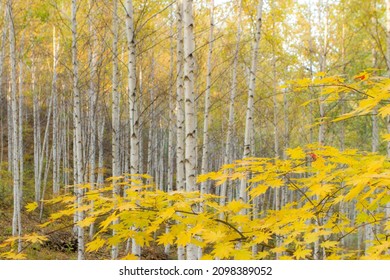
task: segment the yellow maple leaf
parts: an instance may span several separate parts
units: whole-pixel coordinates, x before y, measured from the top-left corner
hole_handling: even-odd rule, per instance
[[[177,244],[179,246],[185,246],[190,243],[191,239],[191,234],[189,232],[183,231],[177,235],[176,245]]]
[[[202,232],[204,227],[202,226],[204,225],[197,223],[199,224],[197,224],[192,228],[188,231],[192,234],[198,234]]]
[[[215,257],[222,259],[228,258],[232,255],[230,254],[235,251],[234,245],[231,243],[219,243],[217,244],[216,244],[212,253]]]
[[[293,256],[297,259],[304,259],[311,254],[311,250],[309,249],[304,249],[303,247],[299,246],[298,247],[294,253]]]
[[[273,233],[269,232],[259,231],[261,232],[256,232],[254,242],[259,243],[268,243],[268,240],[272,239],[272,234]]]
[[[89,252],[97,251],[99,249],[103,246],[105,245],[106,241],[102,239],[99,237],[96,238],[96,239],[86,244],[86,251]]]
[[[38,206],[38,203],[36,202],[31,202],[33,203],[28,203],[25,207],[25,208],[27,212],[31,212],[35,210]]]
[[[250,208],[250,206],[242,201],[243,200],[234,200],[232,201],[226,205],[226,209],[227,209],[233,212],[233,213],[237,213],[243,209]]]
[[[175,212],[175,208],[173,207],[169,207],[159,214],[160,217],[164,220],[166,220],[172,217],[172,216]]]
[[[306,243],[312,243],[318,240],[320,235],[321,235],[321,233],[317,231],[318,232],[309,232],[305,234],[304,239]]]
[[[201,258],[201,260],[213,260],[213,257],[209,254],[203,254]]]
[[[112,222],[118,219],[118,215],[117,217],[116,212],[112,213],[109,217],[100,224],[100,228],[103,229],[107,228]]]
[[[332,248],[337,246],[338,244],[338,242],[336,241],[332,241],[328,240],[328,241],[323,242],[319,245],[322,247],[326,249],[328,248]]]
[[[128,254],[122,258],[120,259],[123,260],[136,260],[140,259],[136,256],[132,254]]]
[[[233,254],[232,254],[235,260],[248,260],[252,259],[252,252],[250,250],[246,249],[241,249],[233,251]]]
[[[174,235],[170,232],[166,233],[165,233],[159,236],[157,240],[159,245],[163,245],[165,246],[169,244],[173,244],[175,236],[174,238]]]
[[[82,220],[77,222],[76,224],[81,227],[87,227],[91,225],[96,219],[96,217],[90,216],[86,217],[86,218]]]
[[[206,231],[202,234],[202,238],[208,243],[215,243],[219,242],[224,239],[226,235],[223,232],[219,231]]]
[[[23,238],[22,239],[29,242],[34,243],[38,243],[42,244],[43,242],[48,240],[49,239],[45,236],[41,236],[36,234],[37,233],[31,233],[33,234],[23,236]]]
[[[292,159],[302,159],[306,158],[306,154],[301,147],[298,147],[294,149],[288,149],[286,152],[288,156]]]
[[[18,253],[14,253],[13,251],[9,251],[9,252],[2,253],[1,252],[0,257],[6,258],[4,259],[15,260],[21,260],[26,259],[26,254]]]
[[[286,248],[283,246],[278,246],[280,247],[276,247],[270,250],[271,252],[276,253],[282,253],[286,251]]]
[[[269,252],[267,251],[262,251],[264,252],[260,252],[256,255],[256,259],[265,259],[269,256]]]
[[[251,192],[249,192],[252,197],[257,197],[263,194],[268,190],[269,186],[267,185],[260,184],[258,185],[254,188],[249,191]]]

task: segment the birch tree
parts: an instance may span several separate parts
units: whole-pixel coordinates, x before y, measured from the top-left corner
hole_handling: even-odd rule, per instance
[[[138,106],[137,102],[136,81],[136,45],[134,23],[134,17],[133,4],[132,0],[126,0],[126,34],[127,40],[128,62],[128,84],[129,98],[130,132],[130,147],[131,151],[130,158],[130,173],[135,174],[139,173],[139,144],[139,134],[140,132],[139,127]],[[132,243],[132,254],[140,258],[141,252],[141,248],[139,244],[137,244],[133,238]]]
[[[179,0],[176,2],[177,6],[176,10],[177,26],[177,65],[176,70],[177,70],[176,93],[176,110],[177,114],[176,131],[177,135],[176,162],[176,189],[179,191],[184,191],[185,189],[185,139],[184,135],[185,131],[184,112],[184,90],[183,69],[184,63],[183,44],[183,5],[182,0]],[[185,252],[183,246],[178,246],[178,259],[181,260],[185,259]]]
[[[13,194],[14,202],[12,224],[12,235],[20,237],[22,233],[21,222],[21,214],[20,212],[21,208],[20,185],[20,165],[19,146],[20,144],[19,139],[18,118],[20,122],[18,111],[17,82],[16,63],[16,53],[15,49],[16,45],[15,40],[15,36],[13,12],[12,1],[8,0],[7,4],[9,31],[10,62],[11,66],[11,113],[13,130],[12,131],[12,165],[13,187]],[[22,247],[20,238],[18,240],[18,252],[20,252]]]
[[[251,154],[251,136],[253,124],[253,111],[254,97],[256,81],[256,76],[258,55],[261,33],[262,16],[263,0],[260,0],[257,9],[256,22],[255,37],[252,49],[251,68],[250,67],[249,79],[248,98],[247,102],[246,115],[245,129],[244,148],[243,158],[248,158]],[[245,202],[247,201],[246,184],[246,179],[242,179],[241,182],[239,192],[239,199]]]
[[[114,0],[113,5],[113,37],[112,59],[113,63],[112,80],[112,159],[113,177],[115,178],[121,175],[120,160],[120,109],[119,105],[120,99],[120,94],[118,90],[118,16],[117,12],[118,8],[118,1]],[[117,179],[113,179],[113,184],[115,185],[113,194],[114,198],[120,195],[120,187],[116,183]],[[118,255],[118,247],[113,244],[111,254],[112,259],[116,259]],[[117,224],[119,220],[115,220],[112,224]],[[115,235],[115,230],[113,230],[113,235]]]
[[[205,105],[204,112],[203,137],[202,155],[202,159],[201,174],[205,174],[208,172],[209,152],[209,116],[211,87],[212,79],[211,81],[212,71],[212,61],[213,47],[214,33],[213,35],[214,29],[214,0],[210,0],[210,27],[208,56],[207,63],[206,89],[205,96],[204,107]],[[207,193],[207,183],[202,181],[201,186],[201,194]]]
[[[82,157],[83,153],[82,149],[83,145],[82,144],[81,111],[81,106],[80,101],[81,101],[79,89],[78,56],[77,39],[78,41],[77,26],[77,21],[76,17],[77,11],[77,0],[72,0],[71,5],[71,14],[72,50],[72,60],[73,82],[73,102],[74,134],[75,134],[74,138],[76,174],[76,191],[77,197],[76,201],[77,207],[81,207],[83,192],[82,186],[83,182],[83,161]],[[84,230],[82,226],[77,226],[78,258],[80,260],[84,259]],[[84,219],[84,213],[81,211],[77,211],[76,216],[76,221],[80,221]]]
[[[60,189],[59,186],[59,169],[60,165],[59,161],[60,159],[59,154],[59,120],[57,88],[57,71],[58,55],[59,43],[57,43],[56,32],[55,26],[53,28],[53,68],[52,87],[53,109],[53,124],[52,147],[53,153],[52,158],[53,156],[53,194],[59,194]]]
[[[239,0],[239,10],[237,24],[237,31],[235,49],[233,63],[232,74],[232,78],[230,90],[229,109],[228,123],[226,139],[224,155],[223,164],[228,164],[232,159],[232,148],[234,125],[234,110],[235,102],[237,87],[237,73],[240,44],[242,30],[241,28],[242,6],[242,2],[243,1]],[[224,182],[221,186],[220,195],[221,197],[219,202],[223,207],[226,203],[227,190],[228,182]],[[222,215],[220,218],[223,219]]]
[[[183,44],[184,66],[184,73],[183,77],[184,81],[185,111],[185,167],[186,191],[191,192],[196,190],[196,131],[195,104],[194,81],[194,67],[195,63],[194,56],[195,46],[193,30],[194,25],[193,16],[193,0],[183,0],[183,31],[184,37]],[[191,260],[197,258],[196,246],[190,243],[187,247],[187,259]]]

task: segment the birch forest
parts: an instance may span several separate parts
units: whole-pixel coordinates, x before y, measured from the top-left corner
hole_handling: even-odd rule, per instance
[[[390,0],[36,0],[0,0],[0,259],[48,259],[239,260],[249,259],[294,260],[304,259],[319,260],[390,259]]]

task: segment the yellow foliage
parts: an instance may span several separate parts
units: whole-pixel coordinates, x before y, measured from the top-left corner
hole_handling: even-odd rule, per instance
[[[33,203],[28,203],[25,208],[27,212],[31,212],[35,210],[38,206],[38,203],[36,202],[31,202]]]
[[[106,240],[101,239],[103,238],[97,237],[92,241],[86,244],[86,252],[91,252],[99,250],[102,247],[106,244]]]
[[[175,192],[167,193],[145,185],[130,186],[140,177],[131,178],[125,197],[112,197],[112,185],[109,181],[101,188],[92,190],[87,187],[81,208],[75,208],[75,198],[71,193],[54,199],[45,203],[65,203],[64,207],[51,215],[48,221],[44,221],[44,226],[68,219],[73,224],[72,215],[77,211],[88,210],[88,214],[83,220],[78,222],[78,226],[86,227],[94,223],[99,230],[91,241],[86,244],[86,251],[110,250],[111,245],[124,244],[130,237],[141,246],[147,245],[154,240],[161,246],[169,245],[180,246],[194,244],[206,250],[203,259],[274,259],[277,253],[282,259],[313,259],[314,242],[325,249],[328,259],[351,258],[358,258],[358,252],[352,248],[343,247],[342,239],[349,235],[356,235],[362,225],[369,222],[383,225],[383,231],[390,232],[390,226],[381,213],[377,213],[390,199],[387,187],[390,183],[389,164],[384,156],[360,153],[355,150],[340,151],[336,148],[312,144],[307,146],[289,149],[289,160],[269,158],[251,158],[228,165],[219,171],[204,175],[198,181],[210,180],[214,186],[228,180],[238,182],[244,176],[248,176],[250,201],[246,202],[234,199],[222,207],[218,202],[221,197],[211,194],[201,194],[197,192]],[[260,200],[267,201],[266,191],[286,187],[298,199],[294,202],[282,205],[276,210],[268,209],[253,216],[253,203]],[[380,240],[369,248],[369,258],[386,258],[386,236],[382,232],[375,237]],[[355,219],[341,212],[340,207],[349,207],[354,202],[359,212]],[[37,235],[29,235],[20,238],[25,242],[34,243],[45,241],[44,237]],[[0,248],[12,248],[19,238],[11,237],[0,243]],[[257,246],[262,251],[252,256],[252,246]],[[126,177],[111,178],[126,184]],[[123,255],[123,259],[133,259],[134,255]],[[35,205],[31,203],[25,208],[34,210]],[[13,253],[9,253],[8,258],[18,257]],[[115,235],[110,234],[115,228]]]

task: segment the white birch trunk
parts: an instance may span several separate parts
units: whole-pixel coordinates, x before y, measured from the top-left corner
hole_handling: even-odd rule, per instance
[[[113,39],[112,58],[113,62],[112,83],[112,176],[117,177],[121,175],[120,164],[120,106],[119,108],[120,96],[118,90],[118,14],[117,16],[118,1],[114,0],[113,3]],[[120,195],[120,188],[116,183],[117,179],[113,179],[113,183],[114,186],[113,193],[114,198]],[[113,244],[111,252],[111,258],[115,260],[118,256],[118,246]],[[116,220],[112,224],[116,224],[120,221]],[[114,237],[116,233],[114,229],[112,233]]]
[[[59,124],[58,107],[57,84],[57,71],[58,53],[58,49],[59,45],[57,44],[56,31],[55,27],[53,27],[53,68],[52,87],[53,109],[53,135],[52,144],[53,156],[52,154],[53,162],[53,194],[55,195],[59,194],[60,190],[59,183],[59,141]]]
[[[177,76],[176,89],[177,101],[176,105],[177,117],[177,140],[176,163],[176,191],[185,191],[185,167],[184,144],[185,140],[184,135],[185,131],[184,116],[184,93],[183,86],[184,88],[183,71],[184,60],[183,49],[183,5],[182,0],[178,0],[177,3],[176,15],[177,21]],[[185,248],[181,246],[178,246],[178,260],[185,260]]]
[[[20,179],[19,182],[19,207],[21,207],[23,198],[23,184],[24,176],[23,178],[24,170],[24,159],[23,154],[24,156],[23,143],[23,102],[24,98],[23,91],[23,68],[24,64],[23,62],[24,40],[24,32],[23,32],[20,49],[19,62],[19,88],[18,90],[19,94],[19,98],[18,119],[19,117],[18,126],[19,124],[18,131],[18,146],[19,168]],[[21,230],[21,219],[19,216],[18,220],[19,224],[18,228]],[[18,214],[20,215],[20,209]],[[19,242],[19,247],[21,244]]]
[[[81,106],[80,102],[81,100],[79,90],[79,82],[77,46],[77,22],[76,18],[77,8],[77,0],[72,0],[71,20],[72,42],[72,57],[73,85],[73,103],[74,109],[73,113],[74,121],[74,131],[75,135],[74,139],[76,166],[76,182],[77,188],[76,193],[77,197],[76,202],[77,207],[81,207],[82,203],[83,191],[81,187],[83,183],[83,177],[84,173],[83,168],[82,134],[81,121]],[[78,254],[78,259],[80,260],[84,259],[84,230],[81,226],[77,226]],[[76,211],[76,221],[81,221],[84,217],[84,213],[81,211]]]
[[[186,191],[192,192],[197,190],[196,185],[196,127],[197,127],[195,115],[196,114],[195,110],[194,77],[194,69],[195,63],[194,56],[195,46],[193,30],[194,26],[193,13],[193,0],[183,0],[183,24],[184,42],[183,46],[184,52],[184,85],[185,107],[185,167]],[[190,260],[197,259],[197,253],[196,246],[190,243],[187,247],[187,259]]]
[[[243,158],[249,157],[251,154],[251,129],[253,126],[253,110],[254,96],[256,80],[256,75],[258,55],[259,46],[261,35],[262,11],[263,4],[263,0],[260,0],[257,8],[255,38],[252,51],[252,57],[250,73],[248,95],[248,100],[246,112],[245,134],[244,143],[244,149]],[[242,179],[239,190],[239,199],[245,202],[247,201],[246,183],[246,179]],[[246,213],[243,209],[242,214]]]
[[[12,131],[12,166],[13,188],[13,194],[14,204],[13,208],[12,231],[12,235],[20,237],[21,235],[21,229],[20,212],[21,208],[20,201],[20,167],[19,162],[20,160],[18,150],[19,141],[18,138],[18,114],[17,83],[16,63],[15,40],[15,33],[13,21],[12,1],[7,1],[7,6],[9,29],[10,56],[11,72],[11,93],[10,91],[11,99],[11,105]],[[21,249],[21,239],[18,239],[18,253]]]
[[[138,109],[136,90],[136,44],[135,37],[134,22],[133,5],[132,0],[126,0],[126,31],[128,54],[128,80],[130,120],[130,144],[131,148],[130,161],[130,173],[135,174],[139,173],[139,131],[139,124]],[[132,243],[132,254],[140,258],[141,256],[141,246],[137,244],[133,238]]]
[[[214,27],[214,0],[210,0],[210,26],[209,43],[209,47],[207,65],[206,89],[205,96],[204,107],[205,105],[204,112],[203,139],[202,158],[201,174],[205,174],[208,172],[209,152],[209,113],[210,101],[211,87],[212,79],[211,81],[212,69],[212,61],[213,47],[214,33],[213,35]],[[202,195],[207,192],[207,182],[202,182],[200,191]]]
[[[89,152],[88,159],[89,157],[89,183],[92,189],[94,189],[96,180],[96,136],[97,132],[96,123],[96,116],[97,88],[96,84],[97,62],[97,51],[98,45],[96,28],[94,28],[93,23],[94,18],[93,14],[96,13],[96,9],[93,9],[93,5],[95,5],[92,0],[89,0],[89,7],[91,11],[88,16],[89,33],[91,37],[92,43],[89,52],[90,75],[89,88],[89,134],[90,139]],[[89,232],[90,239],[92,239],[94,232],[94,223],[92,223],[90,227]],[[92,211],[94,206],[92,201],[91,203]]]
[[[177,159],[177,170],[176,189],[179,191],[184,191],[185,187],[185,180],[184,153],[184,94],[183,89],[184,85],[183,76],[183,66],[184,62],[183,51],[183,28],[182,15],[183,11],[182,0],[178,0],[177,3],[177,63],[177,81],[176,85],[177,101],[176,105],[177,117],[177,153],[176,151]]]
[[[226,142],[224,154],[223,164],[228,164],[232,159],[232,148],[234,125],[234,104],[236,95],[237,85],[237,74],[238,60],[240,44],[242,30],[241,29],[242,0],[239,0],[239,11],[237,25],[237,33],[235,50],[234,57],[232,75],[232,80],[230,92],[229,109],[228,125],[226,138]],[[219,205],[224,206],[226,203],[227,189],[229,184],[227,180],[221,185]],[[223,213],[220,214],[220,219],[223,219]]]
[[[173,32],[174,34],[173,25],[174,22],[173,17],[173,6],[172,4],[170,14],[170,60],[169,83],[168,97],[169,107],[168,139],[167,172],[167,192],[170,193],[173,191],[173,183],[174,161],[174,147],[173,138],[175,134],[174,111],[174,102],[173,104],[174,96],[173,98],[174,90],[173,91],[174,83],[174,78],[173,74],[174,68],[174,41]],[[164,253],[169,255],[171,246],[168,243],[164,248]],[[170,225],[167,223],[165,230],[166,234],[170,232]]]

